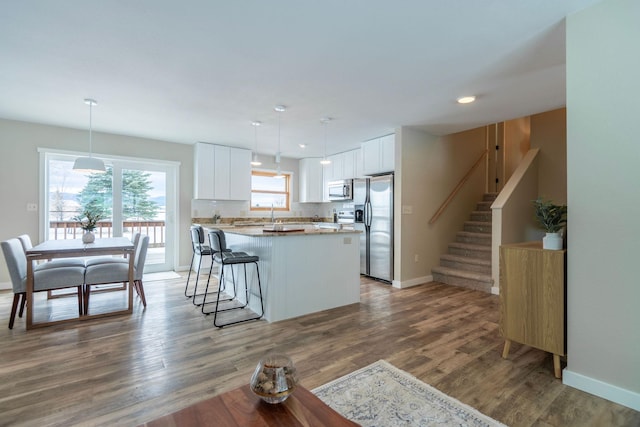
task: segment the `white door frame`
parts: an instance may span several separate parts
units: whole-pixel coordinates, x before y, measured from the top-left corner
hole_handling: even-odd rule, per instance
[[[158,269],[151,267],[149,271],[174,270],[178,265],[179,256],[177,243],[179,218],[178,199],[177,194],[179,186],[179,174],[180,162],[152,159],[109,155],[93,153],[94,157],[102,159],[107,163],[116,163],[118,169],[144,169],[152,171],[166,172],[166,199],[165,236],[165,263]],[[48,232],[49,226],[48,221],[49,203],[48,190],[49,186],[48,179],[48,165],[50,159],[75,157],[86,155],[85,153],[38,147],[40,162],[39,196],[41,209],[39,211],[39,240],[43,241],[48,238]],[[121,220],[118,226],[121,232]],[[114,234],[116,220],[114,217]]]

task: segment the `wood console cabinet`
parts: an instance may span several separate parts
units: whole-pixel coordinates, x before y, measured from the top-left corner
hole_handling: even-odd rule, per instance
[[[557,378],[561,378],[560,356],[566,356],[566,250],[542,250],[542,242],[526,242],[500,246],[500,308],[501,312],[500,333],[505,339],[503,358],[508,356],[511,340],[552,353],[554,362],[554,373]]]

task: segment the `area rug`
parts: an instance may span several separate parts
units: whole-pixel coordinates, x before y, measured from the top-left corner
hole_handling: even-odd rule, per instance
[[[471,427],[490,426],[505,426],[457,400],[452,398],[383,360],[379,361],[312,390],[312,392],[328,405],[345,417],[365,427],[426,426],[467,426]]]

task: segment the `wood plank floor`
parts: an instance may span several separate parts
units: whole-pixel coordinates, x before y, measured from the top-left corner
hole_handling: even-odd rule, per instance
[[[18,319],[13,330],[7,329],[12,292],[0,293],[0,426],[83,425],[137,425],[248,382],[258,359],[271,350],[287,353],[295,361],[302,385],[311,389],[378,360],[383,359],[484,413],[510,426],[640,426],[640,413],[566,386],[553,377],[551,355],[514,343],[509,360],[500,358],[503,342],[498,333],[498,297],[479,292],[433,283],[402,290],[363,278],[361,287],[362,303],[271,324],[259,321],[218,329],[183,296],[184,278],[145,283],[148,306],[144,311],[137,297],[133,315],[73,323],[25,332],[23,319]],[[75,304],[74,298],[53,299],[51,304]]]

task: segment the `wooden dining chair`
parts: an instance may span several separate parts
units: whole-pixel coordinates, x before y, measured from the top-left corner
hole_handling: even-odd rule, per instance
[[[34,266],[34,292],[71,288],[77,288],[79,317],[83,314],[83,303],[82,292],[85,268],[84,266],[54,266],[47,262]],[[14,295],[9,325],[9,329],[13,328],[16,313],[19,305],[19,317],[22,317],[26,299],[27,260],[22,243],[17,237],[1,243],[2,249],[7,265],[12,284]]]

